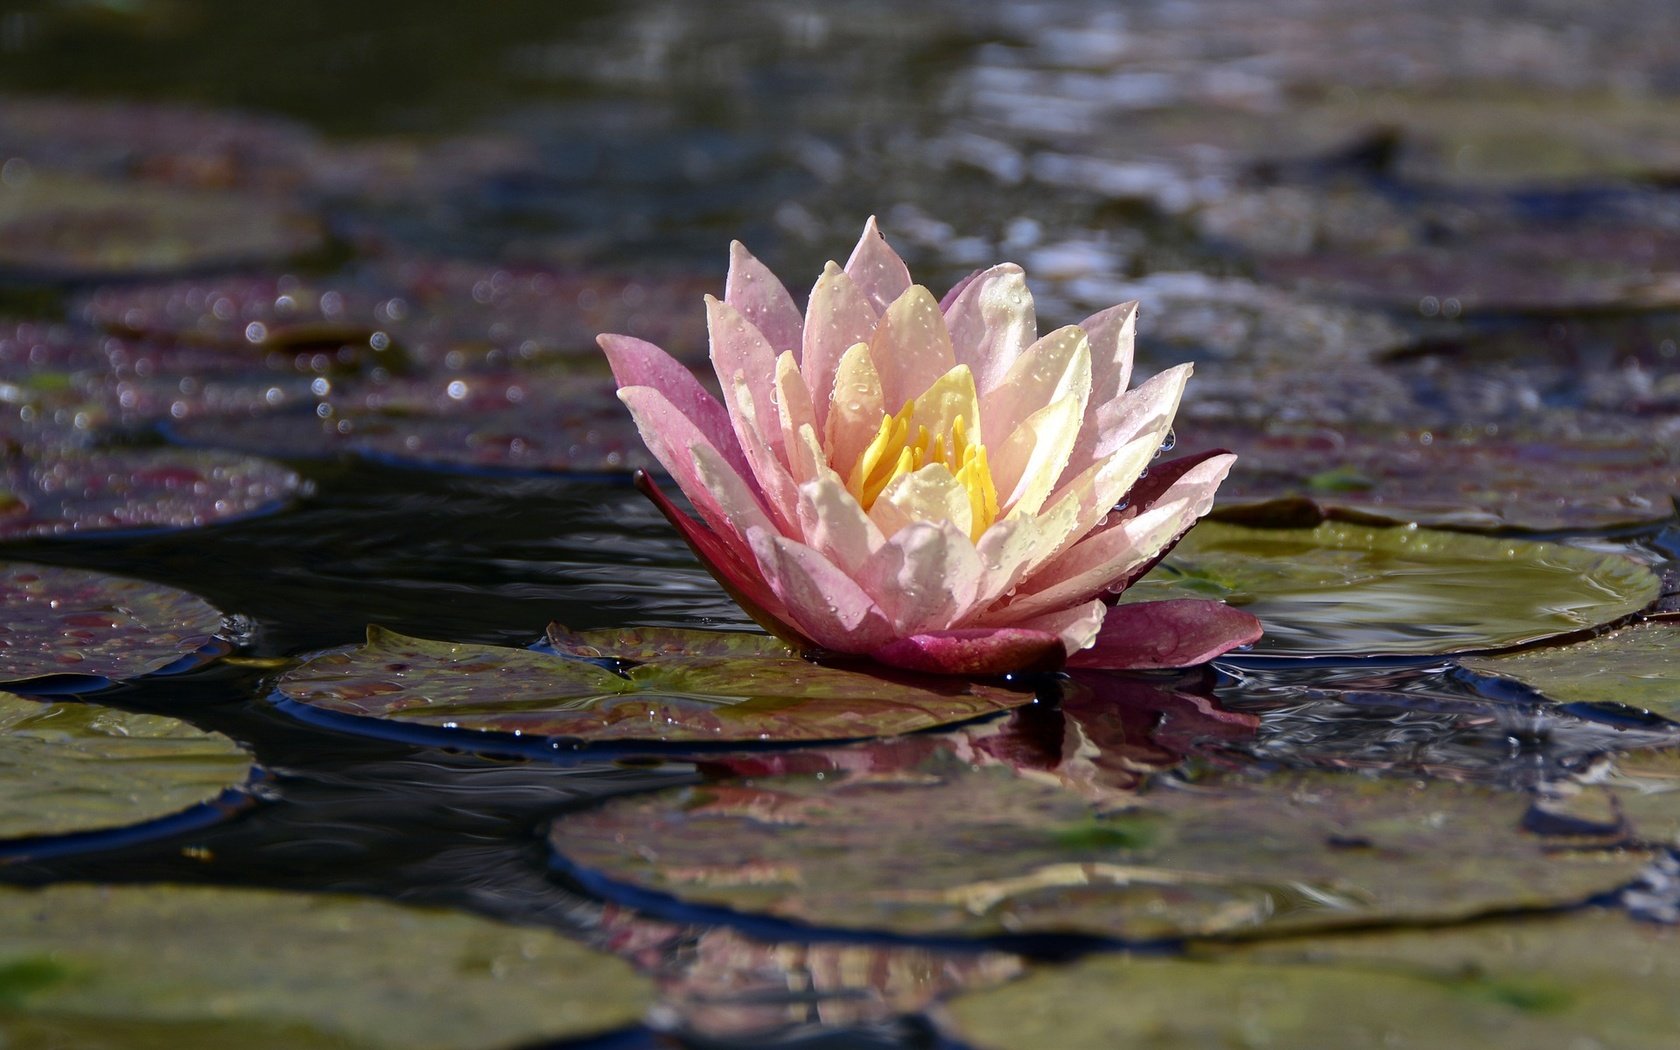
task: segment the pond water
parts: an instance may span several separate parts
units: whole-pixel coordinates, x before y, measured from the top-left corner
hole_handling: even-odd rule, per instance
[[[1202,0],[882,3],[871,0],[491,4],[25,0],[0,11],[0,790],[0,1043],[7,1046],[638,1047],[1672,1047],[1680,1017],[1680,519],[1680,8],[1653,0],[1593,4]],[[871,215],[935,294],[995,260],[1025,266],[1043,331],[1139,299],[1138,378],[1191,359],[1198,367],[1163,459],[1218,446],[1240,454],[1213,513],[1132,595],[1224,599],[1267,625],[1258,645],[1185,672],[1073,672],[951,684],[814,666],[740,637],[756,629],[629,478],[650,465],[593,341],[597,331],[631,332],[704,366],[704,293],[721,294],[730,239],[745,241],[798,295]]]

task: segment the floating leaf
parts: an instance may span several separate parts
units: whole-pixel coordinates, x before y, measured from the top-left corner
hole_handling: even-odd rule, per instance
[[[317,250],[323,243],[323,231],[314,218],[272,196],[216,190],[187,191],[163,186],[108,182],[79,177],[38,173],[0,185],[0,270],[36,277],[80,279],[167,272],[291,258]]]
[[[47,448],[32,453],[27,450],[0,463],[0,487],[14,504],[10,512],[0,514],[0,538],[75,534],[105,530],[181,529],[228,521],[278,509],[297,494],[303,483],[297,474],[270,460],[206,450],[121,448],[93,450]]]
[[[1185,447],[1223,447],[1241,450],[1239,461],[1219,493],[1215,516],[1250,522],[1281,518],[1299,520],[1302,514],[1472,529],[1595,529],[1662,520],[1672,515],[1680,490],[1680,454],[1644,436],[1521,439],[1429,433],[1398,428],[1385,432],[1365,428],[1304,425],[1287,428],[1199,422],[1178,428]]]
[[[0,684],[53,676],[77,676],[92,680],[89,684],[132,678],[205,653],[222,627],[223,615],[195,595],[158,584],[77,569],[0,561]]]
[[[242,784],[250,773],[248,757],[230,739],[163,716],[138,714],[77,702],[43,703],[0,692],[0,838],[52,835],[120,827],[171,815]]]
[[[553,825],[550,841],[567,870],[607,896],[623,888],[671,895],[685,902],[819,925],[918,934],[1076,933],[1140,939],[1361,925],[1377,921],[1445,921],[1505,910],[1576,902],[1626,883],[1645,862],[1636,852],[1554,854],[1522,824],[1528,796],[1471,785],[1313,773],[1148,784],[1131,807],[1098,814],[1077,795],[997,767],[976,769],[958,757],[935,755],[918,768],[877,776],[769,778],[662,791],[563,816]]]
[[[1515,679],[1562,703],[1611,703],[1640,708],[1680,722],[1680,625],[1656,622],[1633,625],[1595,638],[1565,646],[1487,657],[1464,658],[1461,663],[1474,672]]]
[[[383,900],[202,887],[58,885],[35,891],[5,889],[0,910],[0,974],[28,974],[25,982],[0,982],[0,1029],[14,1046],[97,1046],[105,1050],[326,1047],[440,1050],[524,1045],[635,1024],[651,1002],[651,989],[628,966],[542,929],[509,926],[469,915],[402,906]]]
[[[1312,529],[1254,529],[1215,522],[1198,525],[1160,567],[1125,592],[1127,601],[1189,596],[1222,599],[1260,617],[1267,630],[1254,651],[1274,655],[1419,655],[1501,648],[1608,623],[1639,611],[1658,595],[1656,575],[1628,558],[1549,543],[1407,528],[1377,528],[1329,522]]]
[[[526,737],[576,737],[594,741],[623,740],[694,742],[831,740],[897,734],[989,715],[1030,702],[1033,694],[958,680],[850,671],[809,663],[766,635],[647,628],[553,634],[558,654],[423,640],[370,626],[366,645],[325,652],[287,673],[278,684],[281,695],[328,711],[453,730],[516,733]],[[619,674],[589,660],[610,655],[630,664]]]
[[[1106,954],[1036,971],[1020,982],[963,996],[947,1006],[947,1015],[963,1042],[980,1050],[1023,1050],[1051,1045],[1068,1050],[1181,1050],[1192,1047],[1276,1046],[1297,1050],[1345,1050],[1350,1047],[1408,1046],[1447,1050],[1481,1050],[1488,1047],[1608,1046],[1631,1050],[1660,1050],[1671,1045],[1680,1024],[1680,1005],[1672,991],[1680,976],[1680,931],[1634,922],[1612,912],[1590,911],[1552,918],[1489,922],[1458,928],[1365,933],[1193,952],[1191,958]]]

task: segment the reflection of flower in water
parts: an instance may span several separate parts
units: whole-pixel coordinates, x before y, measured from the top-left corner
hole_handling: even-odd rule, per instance
[[[911,276],[871,221],[845,267],[829,264],[802,315],[781,283],[741,246],[734,245],[724,301],[707,300],[711,355],[724,395],[721,404],[663,350],[637,339],[609,334],[600,338],[641,435],[706,523],[693,521],[643,479],[644,486],[723,585],[766,629],[802,647],[858,655],[911,670],[987,674],[1062,666],[1171,667],[1202,662],[1259,636],[1255,619],[1215,601],[1181,600],[1108,608],[1113,596],[1149,568],[1206,510],[1235,457],[1215,452],[1150,466],[1168,436],[1190,368],[1176,366],[1129,391],[1135,304],[1121,304],[1041,337],[1021,268],[1005,263],[972,275],[939,301]]]
[[[873,1026],[924,1010],[937,1000],[960,991],[989,987],[1020,975],[1023,963],[1016,955],[993,951],[961,951],[874,944],[772,944],[756,941],[726,927],[696,928],[650,920],[632,911],[609,907],[603,918],[603,946],[650,973],[659,984],[663,1003],[652,1019],[657,1026],[712,1040],[743,1039],[783,1034],[802,1025]]]

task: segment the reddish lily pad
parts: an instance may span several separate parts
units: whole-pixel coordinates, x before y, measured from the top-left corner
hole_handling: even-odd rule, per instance
[[[570,1036],[586,1036],[635,1024],[652,1003],[652,987],[625,964],[545,929],[513,926],[462,913],[406,906],[380,899],[212,887],[56,885],[37,890],[0,890],[0,972],[9,976],[0,1022],[11,1046],[97,1047],[118,1050],[333,1047],[345,1050],[476,1050],[488,1046],[526,1046]]]
[[[98,531],[182,529],[229,521],[271,511],[291,500],[304,485],[297,474],[268,460],[211,451],[118,448],[105,450],[47,449],[32,453],[26,449],[0,464],[0,538],[71,535]]]
[[[1266,629],[1254,652],[1267,655],[1420,655],[1500,649],[1610,623],[1640,611],[1657,597],[1661,587],[1655,573],[1627,557],[1550,543],[1403,527],[1383,528],[1329,521],[1312,529],[1257,529],[1209,521],[1192,530],[1161,566],[1124,592],[1127,602],[1182,597],[1220,598],[1259,617]]]
[[[0,692],[0,835],[0,839],[59,835],[122,827],[170,816],[243,784],[250,776],[249,758],[230,739],[163,716],[133,713],[77,702],[43,703]]]
[[[1680,1004],[1671,992],[1680,975],[1680,932],[1600,909],[1559,916],[1485,922],[1458,928],[1378,931],[1230,947],[1197,946],[1186,959],[1136,954],[1091,956],[1069,966],[1038,969],[1022,981],[960,997],[944,1013],[959,1038],[980,1050],[1054,1046],[1068,1050],[1180,1050],[1191,1047],[1277,1046],[1298,1050],[1346,1050],[1350,1047],[1409,1046],[1454,1050],[1512,1047],[1606,1046],[1636,1050],[1662,1050],[1680,1027]]]
[[[1568,440],[1303,425],[1285,428],[1195,422],[1179,428],[1180,440],[1195,447],[1239,448],[1240,459],[1219,493],[1214,516],[1236,521],[1299,520],[1312,516],[1466,529],[1524,529],[1542,531],[1604,528],[1661,520],[1671,516],[1680,493],[1680,452],[1644,437],[1584,437]]]
[[[366,645],[321,653],[281,677],[280,695],[324,710],[461,732],[580,738],[589,741],[661,741],[683,743],[747,741],[814,741],[890,735],[991,715],[1032,701],[1032,693],[956,680],[842,670],[809,663],[767,635],[648,628],[571,633],[556,628],[551,637],[556,653],[429,641],[370,626]],[[592,661],[609,656],[621,666],[620,674]]]
[[[223,267],[262,260],[279,260],[307,254],[322,247],[324,234],[316,219],[271,196],[212,190],[187,191],[154,185],[107,182],[40,172],[0,184],[0,270],[32,277],[81,279]]]
[[[158,584],[81,570],[13,562],[0,564],[0,681],[13,683],[67,675],[91,680],[94,684],[137,677],[207,653],[216,643],[216,635],[223,625],[223,615],[195,595]]]
[[[1566,646],[1528,650],[1496,656],[1464,658],[1461,663],[1474,672],[1514,679],[1561,703],[1610,703],[1639,708],[1680,722],[1680,624],[1659,622],[1632,625],[1613,632]]]
[[[1622,885],[1646,862],[1636,851],[1556,855],[1521,823],[1530,802],[1525,794],[1441,781],[1379,780],[1353,775],[1303,773],[1148,782],[1130,807],[1098,814],[1078,795],[1001,770],[937,755],[913,770],[881,775],[770,778],[723,782],[620,799],[557,819],[549,840],[567,869],[602,894],[626,887],[700,905],[824,926],[924,934],[1076,933],[1141,940],[1197,935],[1243,935],[1399,921],[1449,921],[1500,911],[1574,903]]]

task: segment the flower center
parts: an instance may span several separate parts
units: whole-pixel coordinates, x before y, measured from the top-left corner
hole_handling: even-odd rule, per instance
[[[897,415],[885,415],[874,439],[858,458],[847,480],[847,488],[868,512],[891,481],[934,463],[945,466],[968,496],[971,512],[970,537],[976,539],[996,520],[999,511],[997,494],[984,445],[971,442],[963,416],[955,416],[948,434],[931,434],[926,426],[917,426],[912,435],[911,422],[915,401],[908,401]]]

